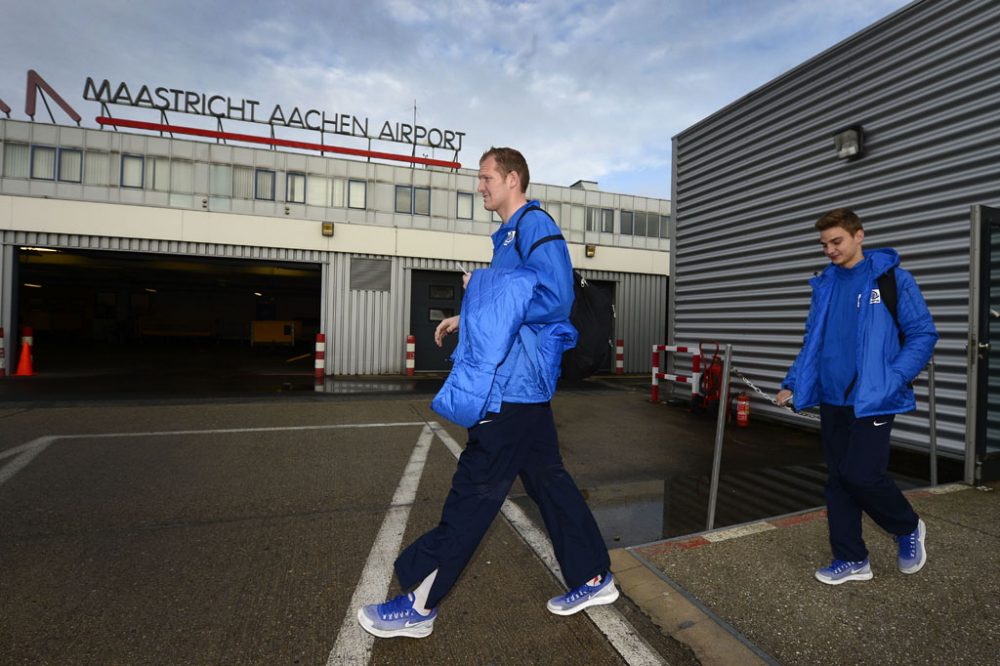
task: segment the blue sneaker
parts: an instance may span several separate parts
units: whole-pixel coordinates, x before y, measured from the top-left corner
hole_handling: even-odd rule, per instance
[[[412,593],[399,596],[382,604],[366,605],[359,609],[357,615],[360,626],[368,632],[378,637],[385,638],[403,637],[418,638],[428,637],[432,632],[434,620],[437,614],[437,609],[432,610],[428,616],[420,615],[413,607],[414,596]]]
[[[838,585],[850,581],[870,580],[874,577],[867,557],[861,561],[845,561],[836,559],[828,566],[816,570],[815,577],[821,582],[832,585]]]
[[[592,606],[612,603],[619,598],[619,592],[614,583],[613,575],[608,571],[603,576],[600,582],[592,585],[593,580],[583,584],[565,594],[550,599],[547,603],[548,610],[556,615],[568,616]]]
[[[925,546],[926,526],[923,520],[919,518],[917,529],[909,534],[895,537],[898,544],[898,562],[899,570],[906,575],[918,572],[926,562],[927,556]]]

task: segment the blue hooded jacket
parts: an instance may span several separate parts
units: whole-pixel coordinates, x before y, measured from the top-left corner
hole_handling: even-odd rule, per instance
[[[494,253],[490,268],[473,271],[467,287],[460,314],[459,341],[452,358],[454,366],[444,385],[432,402],[432,410],[464,427],[472,427],[488,412],[498,412],[502,403],[540,403],[549,401],[555,391],[563,352],[575,346],[578,335],[568,318],[574,298],[571,260],[564,239],[551,240],[561,232],[551,219],[540,211],[524,211],[538,201],[530,201],[513,215],[492,235]]]
[[[861,300],[858,318],[855,397],[854,411],[857,418],[912,411],[916,408],[915,398],[910,382],[919,374],[931,357],[938,335],[931,316],[919,288],[910,273],[899,267],[899,254],[893,249],[876,249],[865,252],[869,270],[866,292],[871,296]],[[835,278],[832,263],[819,275],[810,280],[813,291],[802,348],[780,386],[793,392],[795,409],[802,410],[820,404],[819,363],[826,320]],[[895,270],[898,296],[897,311],[899,330],[888,309],[881,301],[876,279],[891,270]],[[900,329],[906,338],[901,348],[899,341]]]

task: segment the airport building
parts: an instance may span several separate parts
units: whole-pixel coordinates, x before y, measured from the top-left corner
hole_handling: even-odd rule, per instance
[[[450,347],[439,351],[431,339],[438,320],[459,312],[462,294],[461,268],[487,267],[499,218],[484,210],[477,189],[478,155],[465,157],[472,170],[456,162],[462,133],[433,129],[396,153],[372,151],[371,135],[356,149],[329,142],[331,136],[358,144],[358,133],[378,134],[353,117],[335,115],[340,125],[307,141],[281,138],[291,126],[301,136],[330,120],[316,112],[294,112],[244,131],[253,107],[243,100],[188,96],[187,108],[181,91],[86,80],[83,99],[102,105],[97,128],[81,127],[77,107],[30,70],[25,121],[10,117],[11,100],[0,102],[8,117],[0,120],[0,323],[6,333],[6,373],[11,374],[23,327],[31,327],[38,355],[46,345],[168,345],[179,340],[202,340],[229,346],[312,345],[319,332],[326,337],[326,375],[398,374],[405,372],[407,336],[416,336],[415,370],[447,370]],[[666,341],[670,201],[600,191],[595,182],[581,181],[571,185],[530,184],[529,192],[560,225],[577,269],[589,280],[612,293],[617,315],[615,336],[625,342],[625,372],[648,372],[650,345]],[[51,116],[64,113],[77,123],[40,122],[34,97],[45,100]],[[133,119],[159,111],[160,122]],[[450,151],[450,161],[425,156]],[[405,141],[417,135],[410,125]]]
[[[916,381],[918,411],[898,417],[893,435],[899,445],[927,451],[933,440],[942,454],[965,459],[966,480],[1000,477],[1000,74],[1000,4],[994,0],[917,0],[729,105],[674,137],[673,203],[676,226],[671,263],[671,340],[680,343],[709,338],[734,345],[734,365],[767,395],[773,396],[801,345],[811,295],[807,280],[826,266],[813,224],[823,212],[842,205],[856,210],[865,225],[865,248],[894,247],[922,289],[940,334],[935,354],[933,403],[929,368]],[[809,426],[816,422],[777,407],[739,382],[752,395],[752,411]]]

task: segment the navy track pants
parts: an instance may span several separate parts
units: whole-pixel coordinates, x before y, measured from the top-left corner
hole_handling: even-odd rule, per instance
[[[830,541],[834,559],[848,561],[862,561],[869,555],[862,536],[862,512],[867,513],[879,526],[890,534],[899,536],[911,533],[917,528],[918,517],[910,504],[887,473],[890,435],[894,419],[892,414],[872,417],[856,418],[852,406],[820,405],[822,444],[828,470],[828,479],[825,491]]]
[[[413,588],[436,569],[437,573],[426,604],[428,608],[436,607],[457,581],[501,507],[516,477],[520,476],[527,493],[538,505],[567,585],[572,589],[610,568],[610,562],[606,546],[590,510],[562,461],[550,403],[528,404],[503,403],[499,413],[487,413],[482,422],[469,429],[469,439],[459,460],[438,526],[420,537],[400,554],[395,563],[397,577],[404,591]]]

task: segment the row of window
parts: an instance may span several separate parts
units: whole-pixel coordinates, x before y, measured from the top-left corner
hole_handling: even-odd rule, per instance
[[[112,182],[115,156],[111,153],[37,145],[4,143],[4,177],[26,178],[150,190],[186,194],[194,194],[194,163],[190,161],[122,153],[117,182]],[[363,209],[367,207],[367,181],[292,172],[286,172],[284,185],[286,202],[315,206]],[[210,192],[212,196],[251,200],[276,201],[278,192],[277,171],[244,166],[211,164],[209,168]],[[669,217],[651,212],[620,210],[620,234],[653,238],[669,236]],[[570,209],[569,229],[592,232],[615,233],[614,209],[572,205]],[[431,190],[427,187],[396,185],[394,207],[396,213],[426,216],[431,215]],[[459,191],[457,195],[456,219],[470,220],[474,218],[475,193]],[[550,212],[561,209],[559,202],[548,206],[543,202],[541,206]]]

